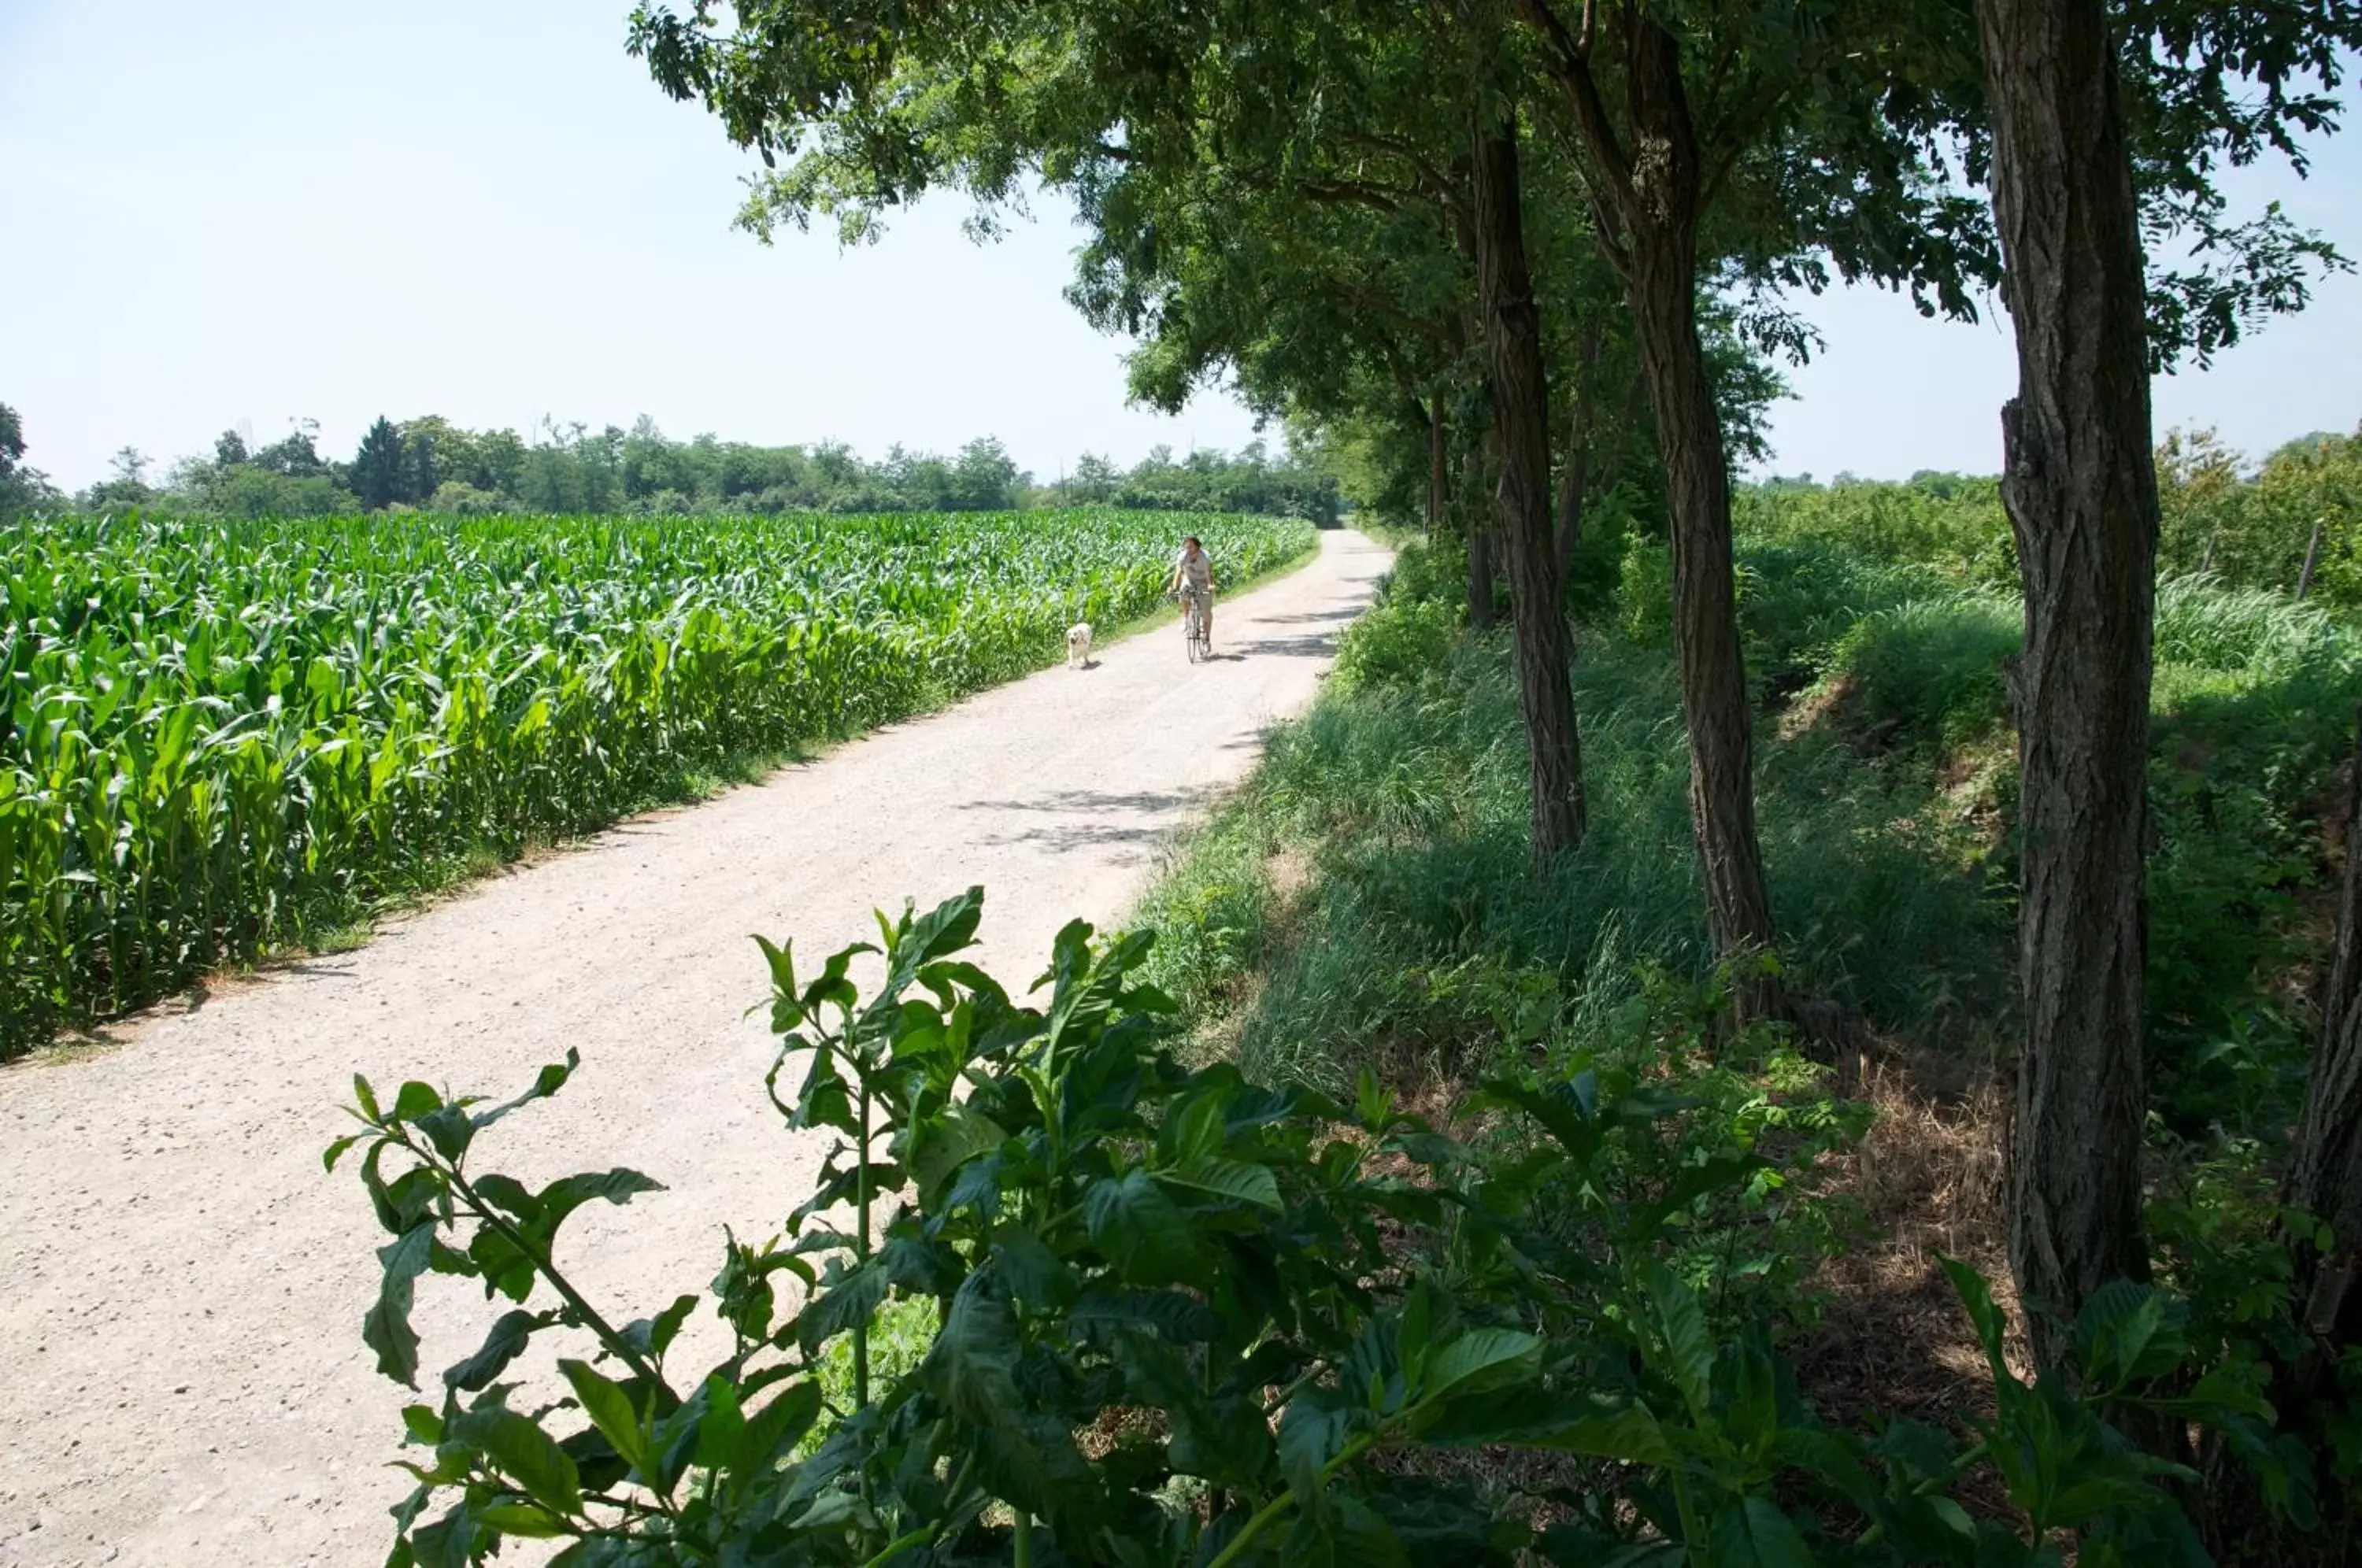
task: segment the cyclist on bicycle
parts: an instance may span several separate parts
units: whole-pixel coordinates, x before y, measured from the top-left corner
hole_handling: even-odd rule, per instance
[[[1198,536],[1186,536],[1181,551],[1175,559],[1167,591],[1182,595],[1186,609],[1194,608],[1205,639],[1210,645],[1212,609],[1214,586],[1210,558],[1203,550]]]

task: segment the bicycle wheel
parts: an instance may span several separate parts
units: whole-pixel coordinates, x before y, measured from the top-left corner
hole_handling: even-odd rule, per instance
[[[1193,596],[1185,604],[1183,625],[1186,656],[1190,663],[1201,662],[1205,656],[1205,646],[1202,630],[1201,612]]]

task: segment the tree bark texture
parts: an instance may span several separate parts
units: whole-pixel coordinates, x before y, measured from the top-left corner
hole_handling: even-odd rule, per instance
[[[1572,412],[1568,450],[1562,469],[1556,513],[1556,552],[1562,584],[1572,570],[1574,553],[1580,543],[1592,442],[1592,398],[1604,333],[1596,315],[1587,317],[1583,327],[1582,349],[1570,395]]]
[[[1426,506],[1426,529],[1430,544],[1438,537],[1447,504],[1449,489],[1448,443],[1442,410],[1443,400],[1440,392],[1428,399],[1427,418],[1429,428],[1429,476]]]
[[[1466,515],[1468,585],[1468,621],[1471,630],[1480,634],[1490,631],[1494,624],[1496,593],[1495,528],[1488,519],[1484,502],[1462,498]],[[1498,469],[1498,427],[1487,425],[1483,436],[1484,461],[1473,479]]]
[[[1479,114],[1473,122],[1473,230],[1499,448],[1496,513],[1508,575],[1521,705],[1529,734],[1532,853],[1538,866],[1579,845],[1587,825],[1579,737],[1571,686],[1572,641],[1552,525],[1548,431],[1549,411],[1540,318],[1524,243],[1517,127]]]
[[[2334,1239],[2326,1253],[2301,1238],[2297,1252],[2296,1304],[2300,1320],[2325,1354],[2362,1338],[2362,743],[2358,743],[2347,795],[2346,861],[2334,946],[2320,1033],[2287,1185],[2287,1201],[2329,1225]]]
[[[1683,81],[1678,41],[1654,21],[1631,17],[1628,90],[1635,146],[1625,215],[1628,242],[1625,271],[1669,492],[1672,523],[1674,627],[1692,761],[1690,797],[1712,940],[1718,957],[1770,948],[1775,933],[1757,830],[1752,782],[1751,720],[1736,611],[1729,466],[1696,314],[1696,222],[1702,193],[1698,150]],[[1737,997],[1742,1015],[1777,1009],[1776,987],[1750,983]]]
[[[2015,535],[2025,593],[2025,647],[2012,678],[2019,732],[2022,855],[2021,974],[2025,1007],[2008,1176],[2011,1257],[2037,1358],[2055,1363],[2082,1303],[2110,1279],[2148,1277],[2142,1213],[2146,793],[2158,504],[2154,478],[2141,237],[2104,0],[1977,0],[1995,138],[1993,188],[2022,381],[2003,418],[2006,454],[2003,495]]]

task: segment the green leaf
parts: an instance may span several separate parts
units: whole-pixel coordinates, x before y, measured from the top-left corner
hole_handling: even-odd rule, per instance
[[[399,1091],[392,1115],[393,1120],[399,1121],[414,1121],[441,1108],[443,1104],[442,1097],[430,1086],[423,1082],[413,1080],[404,1083]]]
[[[404,1408],[402,1413],[405,1429],[411,1441],[427,1446],[438,1445],[444,1438],[444,1423],[440,1416],[429,1407],[423,1405],[412,1405]]]
[[[579,1473],[573,1460],[533,1420],[503,1408],[493,1406],[471,1410],[452,1422],[453,1438],[474,1444],[528,1496],[554,1513],[569,1518],[581,1512]]]
[[[662,1356],[669,1348],[680,1329],[701,1298],[694,1294],[683,1294],[657,1317],[653,1323],[650,1337],[650,1347],[654,1353]]]
[[[858,992],[847,978],[851,964],[856,956],[879,951],[875,945],[864,943],[852,944],[832,955],[825,962],[822,975],[808,985],[799,999],[805,1013],[816,1013],[822,1007],[833,1003],[842,1008],[850,1008],[857,1001]]]
[[[414,1119],[414,1123],[445,1159],[457,1165],[465,1154],[475,1130],[464,1104],[454,1102],[437,1107]]]
[[[589,1419],[617,1454],[646,1481],[652,1473],[646,1439],[630,1397],[624,1388],[581,1360],[567,1358],[557,1364]]]
[[[381,1122],[383,1119],[372,1087],[365,1077],[357,1073],[353,1079],[354,1093],[359,1110],[366,1119],[372,1122]]]
[[[992,1119],[960,1100],[954,1100],[935,1117],[921,1123],[908,1160],[911,1173],[919,1184],[922,1205],[931,1209],[938,1208],[944,1185],[970,1159],[1000,1146],[1009,1133]]]
[[[505,1214],[519,1220],[530,1222],[541,1212],[538,1201],[517,1179],[500,1173],[492,1173],[473,1178],[472,1185],[479,1197]]]
[[[535,1197],[535,1214],[523,1229],[546,1250],[567,1217],[582,1205],[597,1199],[621,1206],[638,1194],[665,1190],[661,1185],[638,1171],[619,1167],[603,1172],[577,1174],[552,1182]]]
[[[1712,1378],[1716,1349],[1694,1294],[1664,1266],[1652,1264],[1647,1270],[1645,1283],[1662,1333],[1669,1364],[1664,1368],[1681,1390],[1694,1422],[1705,1428],[1712,1419]]]
[[[464,1496],[436,1522],[414,1529],[411,1540],[418,1568],[469,1568],[477,1523],[470,1500]]]
[[[762,1466],[800,1441],[814,1427],[822,1408],[822,1392],[818,1380],[808,1380],[791,1385],[747,1422],[733,1463],[734,1468],[744,1474]]]
[[[2172,1372],[2185,1349],[2180,1335],[2169,1330],[2167,1297],[2154,1287],[2118,1279],[2102,1286],[2086,1302],[2075,1326],[2078,1357],[2095,1388],[2112,1392],[2127,1385]]]
[[[323,1152],[324,1171],[333,1172],[343,1154],[369,1134],[354,1134],[337,1139]]]
[[[1358,1497],[1347,1494],[1337,1497],[1333,1515],[1319,1523],[1336,1568],[1410,1568],[1410,1558],[1400,1538],[1387,1521]]]
[[[1196,1093],[1187,1103],[1167,1115],[1160,1131],[1159,1150],[1167,1165],[1178,1165],[1218,1154],[1225,1140],[1225,1095],[1215,1092]]]
[[[1590,1112],[1596,1088],[1583,1094],[1571,1086],[1551,1092],[1517,1079],[1504,1077],[1487,1081],[1477,1103],[1494,1102],[1521,1110],[1532,1117],[1577,1164],[1587,1164],[1596,1150],[1602,1131]]]
[[[521,1539],[548,1539],[567,1536],[572,1533],[564,1520],[537,1506],[523,1503],[496,1503],[485,1506],[476,1514],[480,1522],[507,1536]]]
[[[800,1000],[793,963],[791,942],[776,944],[757,933],[754,938],[763,953],[774,988],[771,1024],[773,1033],[787,1034],[802,1025],[806,1015]]]
[[[1532,1376],[1538,1371],[1543,1342],[1539,1336],[1502,1328],[1478,1328],[1460,1335],[1431,1353],[1425,1370],[1425,1397],[1429,1402],[1487,1392]]]
[[[943,1297],[952,1295],[966,1273],[964,1258],[955,1248],[941,1241],[906,1234],[890,1236],[875,1255],[889,1283],[906,1296]]]
[[[418,1339],[409,1321],[415,1279],[428,1267],[437,1224],[430,1220],[417,1224],[377,1253],[383,1269],[379,1297],[364,1317],[363,1342],[378,1353],[377,1371],[408,1386],[415,1386]]]
[[[491,1126],[518,1109],[556,1094],[568,1080],[580,1063],[579,1051],[569,1046],[563,1063],[546,1064],[539,1069],[534,1085],[512,1099],[473,1117],[472,1125],[477,1132]]]
[[[1732,1442],[1753,1456],[1767,1452],[1781,1431],[1778,1368],[1761,1328],[1751,1324],[1739,1343],[1722,1358],[1721,1367],[1728,1375],[1724,1386],[1724,1425]]]
[[[1197,1259],[1186,1215],[1164,1196],[1148,1172],[1135,1168],[1120,1179],[1106,1176],[1094,1183],[1085,1198],[1086,1225],[1094,1243],[1119,1275],[1133,1284],[1162,1284],[1182,1281],[1193,1276]]]
[[[993,1234],[994,1261],[1011,1296],[1022,1305],[1035,1309],[1054,1309],[1074,1300],[1076,1287],[1073,1271],[1036,1233],[1017,1226],[1003,1226]]]
[[[2008,1368],[2003,1351],[2007,1325],[1982,1276],[1966,1264],[1939,1254],[1939,1260],[1977,1331],[1997,1386],[2022,1386]]]
[[[1676,1453],[1661,1424],[1644,1403],[1613,1401],[1598,1395],[1574,1401],[1557,1395],[1506,1393],[1496,1399],[1458,1401],[1421,1428],[1422,1440],[1436,1446],[1465,1447],[1507,1444],[1661,1467],[1676,1463]]]
[[[857,1139],[859,1133],[850,1088],[838,1067],[833,1048],[822,1047],[812,1051],[812,1060],[788,1125],[797,1131],[828,1126]]]
[[[1193,1296],[1172,1290],[1117,1289],[1096,1286],[1084,1290],[1066,1318],[1070,1331],[1081,1333],[1118,1327],[1153,1330],[1164,1340],[1174,1343],[1210,1342],[1220,1336],[1224,1326],[1222,1317]]]
[[[513,1309],[500,1316],[477,1353],[444,1372],[444,1381],[449,1388],[478,1392],[489,1386],[526,1348],[534,1332],[552,1322],[552,1315]]]
[[[1204,1156],[1154,1173],[1155,1179],[1168,1186],[1191,1188],[1278,1212],[1284,1208],[1276,1178],[1270,1167],[1225,1158]]]
[[[1756,1496],[1727,1497],[1716,1511],[1709,1529],[1712,1544],[1711,1559],[1717,1568],[1817,1568],[1816,1558],[1794,1523],[1769,1499]]]
[[[2250,1378],[2242,1377],[2227,1367],[2208,1372],[2184,1397],[2170,1403],[2174,1408],[2237,1414],[2268,1423],[2275,1419],[2273,1408]]]
[[[1343,1450],[1351,1427],[1351,1412],[1331,1404],[1313,1389],[1293,1398],[1282,1413],[1277,1444],[1282,1469],[1298,1507],[1308,1512],[1318,1509],[1326,1491],[1323,1474],[1327,1463]]]
[[[799,1343],[808,1356],[817,1352],[827,1341],[850,1331],[856,1323],[868,1322],[886,1296],[889,1284],[882,1266],[875,1260],[845,1274],[798,1315],[796,1329]]]
[[[697,1463],[710,1470],[720,1470],[730,1463],[748,1426],[734,1386],[719,1374],[708,1377],[705,1387],[707,1411],[698,1428],[695,1449]]]
[[[964,892],[946,900],[913,923],[908,933],[898,942],[897,968],[914,974],[920,965],[938,961],[972,944],[981,923],[984,889],[974,885]]]

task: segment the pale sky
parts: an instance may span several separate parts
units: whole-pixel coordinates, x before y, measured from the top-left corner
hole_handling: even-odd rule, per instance
[[[300,414],[317,419],[324,453],[348,456],[370,418],[437,413],[464,425],[530,428],[546,414],[598,426],[649,414],[668,433],[773,443],[841,439],[874,458],[893,443],[938,451],[993,433],[1038,477],[1054,478],[1087,450],[1132,462],[1155,444],[1236,447],[1253,436],[1250,416],[1224,395],[1204,394],[1177,420],[1124,406],[1120,343],[1092,332],[1060,296],[1081,234],[1053,204],[999,244],[977,247],[959,234],[960,203],[939,200],[900,218],[879,245],[841,253],[833,232],[785,237],[769,250],[732,227],[745,160],[701,110],[668,102],[622,50],[625,0],[416,0],[380,6],[270,0],[199,6],[162,0],[0,0],[0,397],[24,414],[32,463],[69,488],[87,485],[127,442],[160,460],[208,450],[216,433],[243,422],[268,442]],[[1996,410],[2014,374],[2004,326],[1925,325],[1892,297],[1851,294],[1808,304],[1829,344],[1775,419],[1778,471],[1900,476],[1923,467],[1992,470],[1999,458]],[[2324,286],[2311,312],[2228,355],[2215,371],[2159,383],[2158,424],[2208,423],[2251,449],[2362,418],[2362,281]],[[2326,150],[2314,181],[2244,180],[2362,254],[2362,138]]]

